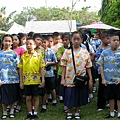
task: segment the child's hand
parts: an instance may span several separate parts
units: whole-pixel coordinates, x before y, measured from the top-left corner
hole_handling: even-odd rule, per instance
[[[50,65],[50,63],[48,62],[46,62],[46,67]]]
[[[45,84],[45,82],[43,82],[38,86],[40,88],[44,88]]]
[[[20,83],[20,88],[23,89],[24,89],[24,84],[22,83]]]
[[[102,85],[103,83],[106,87],[107,86],[107,82],[104,78],[104,80],[102,80]]]
[[[116,85],[120,84],[120,77],[115,83]]]
[[[0,79],[0,87],[2,85],[2,81]]]
[[[64,78],[63,80],[62,78],[61,83],[63,86],[66,86],[66,82]]]

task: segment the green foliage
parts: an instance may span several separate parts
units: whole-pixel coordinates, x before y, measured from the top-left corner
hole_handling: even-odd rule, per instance
[[[120,0],[103,0],[102,5],[102,7],[100,11],[99,12],[100,18],[101,16],[101,21],[105,23],[113,26],[116,27],[120,28],[120,21],[119,23],[120,17],[120,9],[119,11],[120,7]]]

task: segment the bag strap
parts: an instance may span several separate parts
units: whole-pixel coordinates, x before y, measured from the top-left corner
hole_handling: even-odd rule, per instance
[[[75,73],[76,75],[76,70],[75,61],[73,49],[72,43],[70,43],[72,55],[73,64]]]

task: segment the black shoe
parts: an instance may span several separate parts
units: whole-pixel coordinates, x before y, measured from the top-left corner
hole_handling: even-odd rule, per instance
[[[6,115],[2,115],[1,119],[5,119],[9,116]]]
[[[11,118],[15,118],[15,114],[13,113],[14,114],[10,114],[9,117]]]
[[[34,114],[34,109],[32,109],[32,114]]]
[[[28,114],[26,118],[26,120],[31,120],[32,116],[31,114]]]
[[[60,100],[60,103],[63,103],[63,100]]]
[[[73,118],[73,116],[71,115],[67,115],[66,119],[68,120],[72,120]]]
[[[46,112],[46,109],[42,108],[41,110],[41,114],[42,113]]]
[[[118,119],[120,119],[120,116],[118,116]]]
[[[81,118],[81,116],[80,115],[76,115],[74,116],[75,120],[80,120]]]
[[[30,120],[37,120],[38,119],[38,115],[32,115]]]
[[[57,106],[57,103],[52,103],[53,106]]]
[[[51,100],[49,97],[48,102],[52,102],[52,98]]]
[[[112,116],[109,114],[106,118],[106,119],[110,118],[114,118],[114,116]]]

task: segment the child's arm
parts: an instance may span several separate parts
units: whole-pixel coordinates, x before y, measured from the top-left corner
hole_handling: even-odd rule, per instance
[[[107,86],[107,82],[104,76],[104,72],[102,71],[104,71],[102,66],[100,66],[100,70],[102,81],[102,85],[103,83],[106,87]]]
[[[42,80],[41,84],[38,86],[41,88],[43,88],[45,85],[44,72],[44,67],[42,67],[40,71]]]
[[[86,68],[87,74],[88,72],[89,80],[89,89],[93,87],[93,80],[92,79],[91,68]]]
[[[50,65],[55,65],[57,63],[55,62],[51,62],[47,61],[46,63],[46,67]]]
[[[61,84],[65,86],[66,86],[66,82],[65,84],[66,80],[65,82],[66,69],[66,66],[62,66],[62,73]]]
[[[20,80],[20,88],[23,89],[24,87],[23,81],[22,68],[20,68],[18,69]]]

